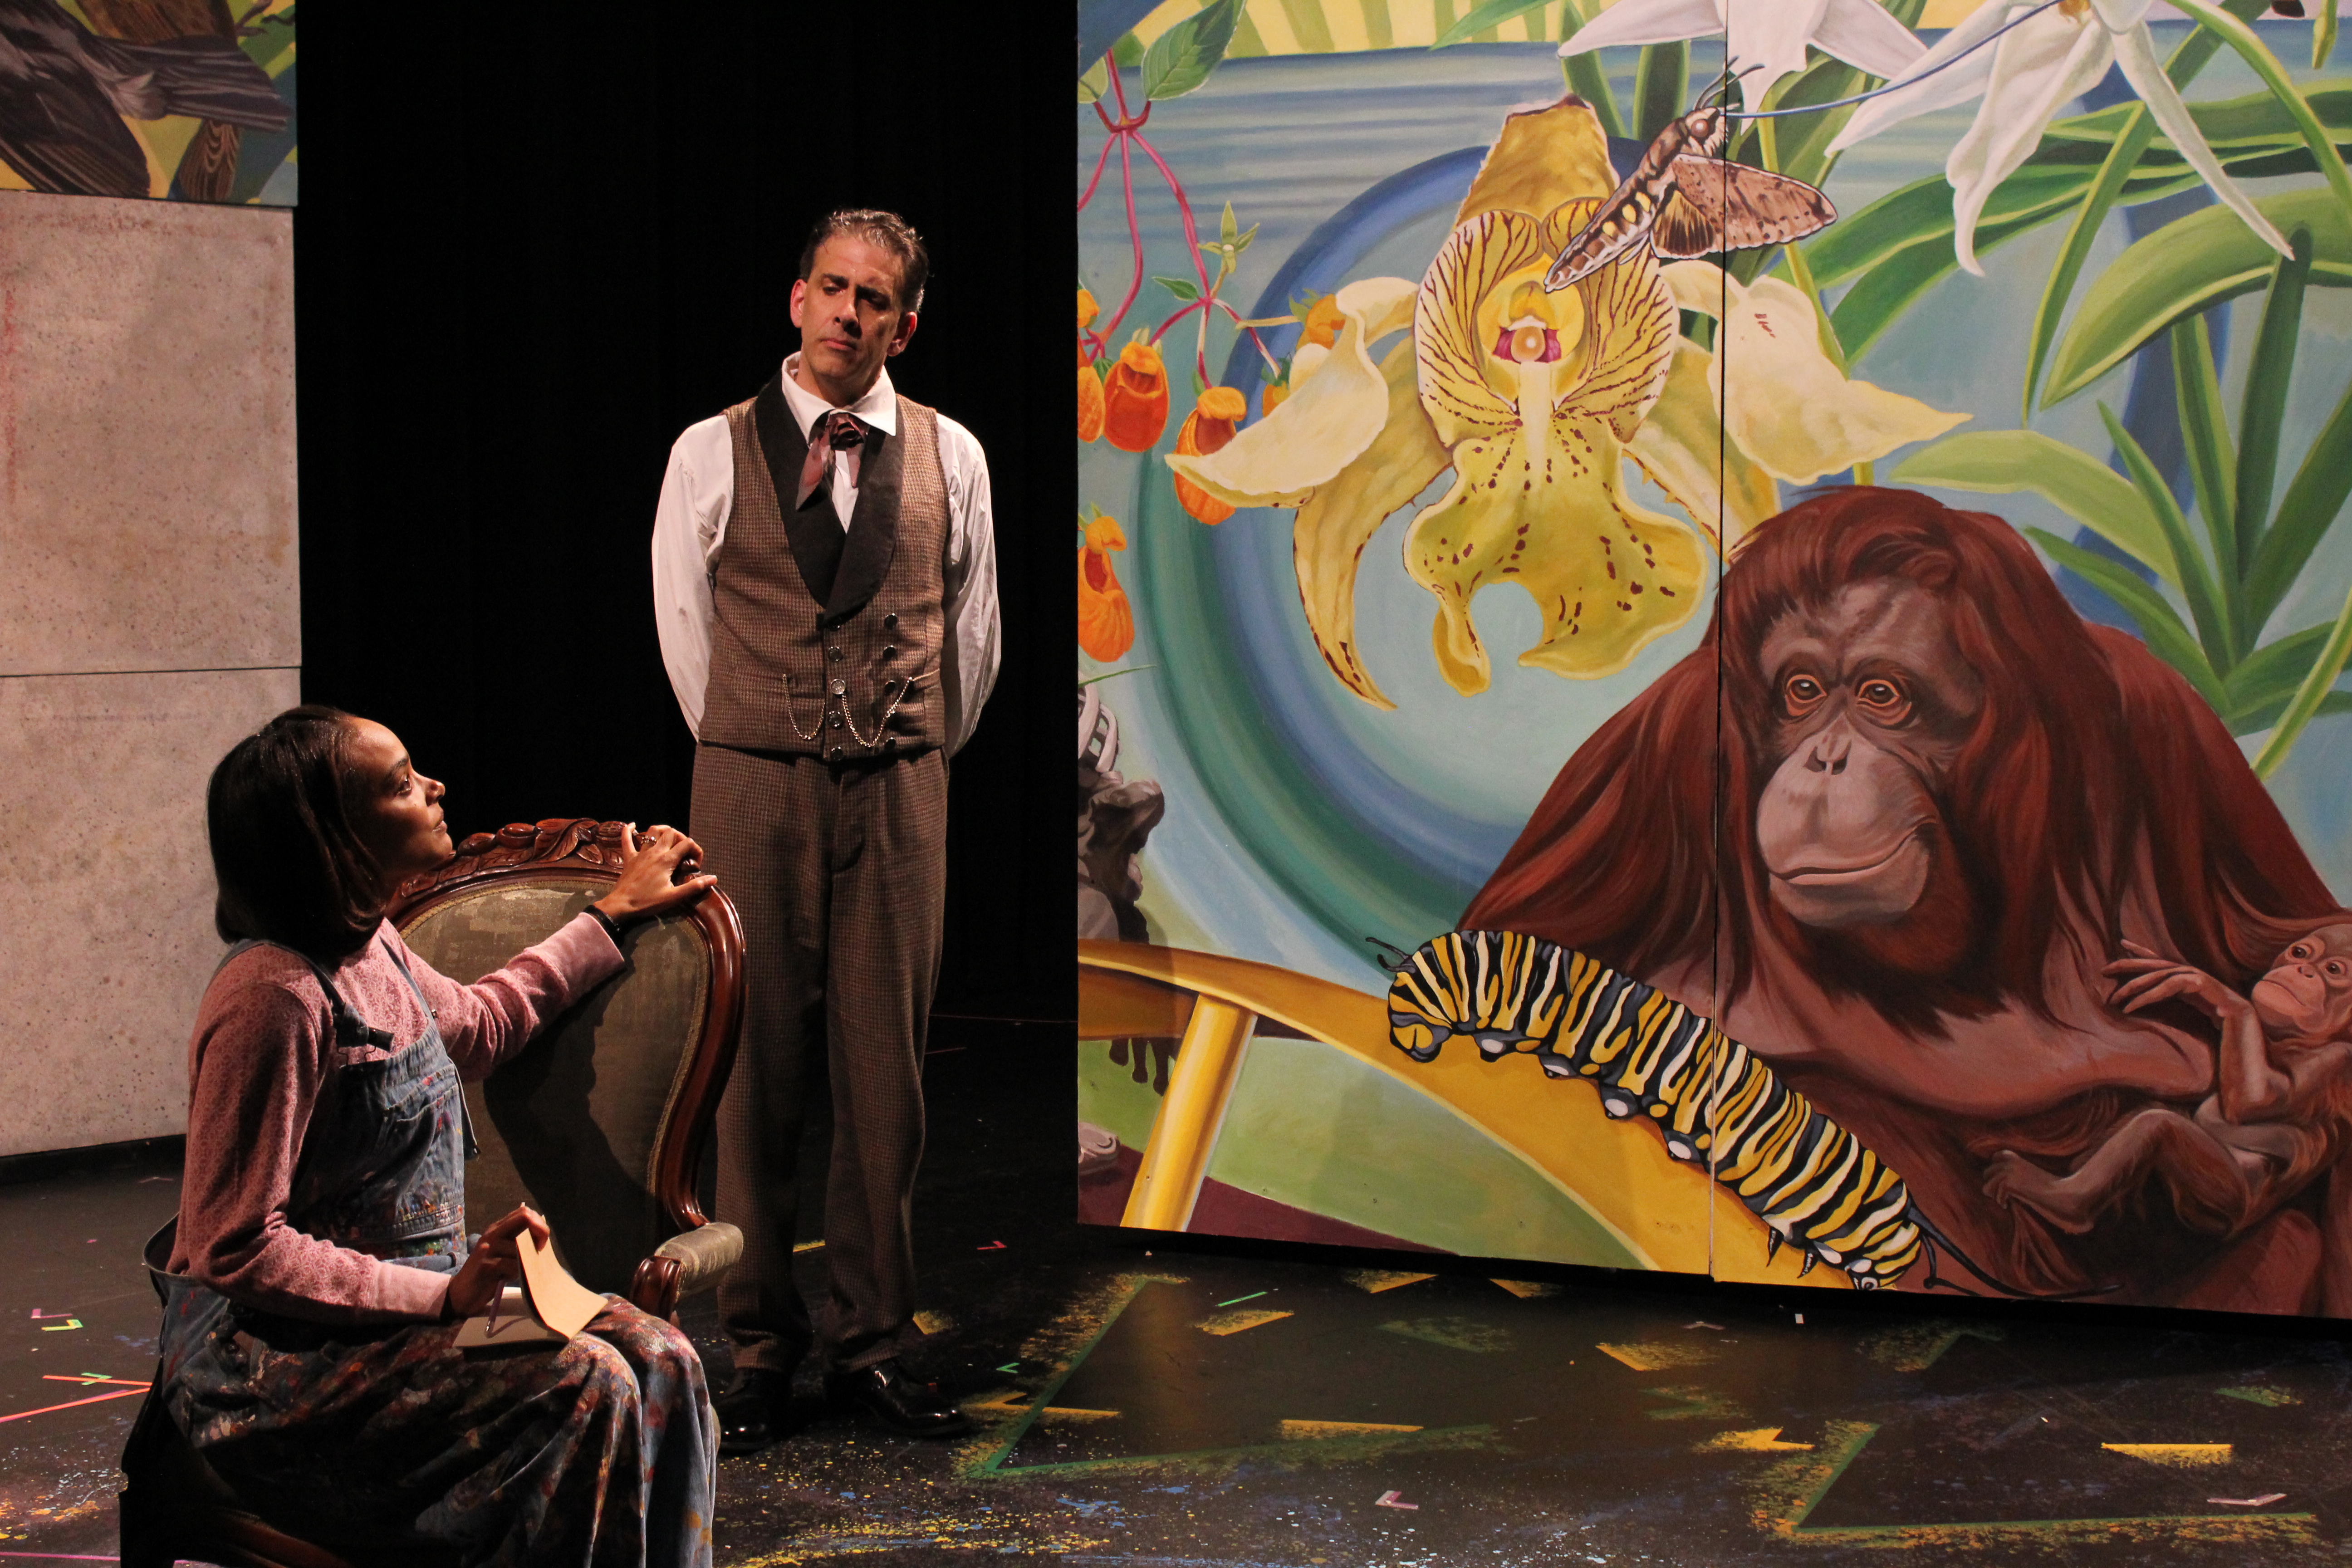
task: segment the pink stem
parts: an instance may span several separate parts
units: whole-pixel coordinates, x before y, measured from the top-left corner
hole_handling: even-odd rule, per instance
[[[1131,282],[1125,297],[1104,329],[1103,335],[1107,338],[1115,333],[1139,293],[1144,276],[1144,244],[1136,210],[1131,169],[1131,156],[1129,143],[1132,139],[1132,132],[1123,132],[1118,136],[1127,215],[1134,247],[1134,266]]]
[[[1189,315],[1204,308],[1204,301],[1195,300],[1182,305],[1156,329],[1151,336],[1151,342],[1157,343],[1171,328]]]
[[[1261,355],[1270,368],[1276,368],[1276,363],[1254,326],[1243,328]],[[1242,321],[1237,311],[1221,298],[1213,302],[1238,324]]]
[[[1139,130],[1129,132],[1134,142],[1143,150],[1158,168],[1168,184],[1179,205],[1188,246],[1204,297],[1213,293],[1197,237],[1192,209],[1180,183],[1167,163]]]
[[[1118,103],[1120,120],[1125,121],[1130,117],[1128,104],[1125,96],[1119,65],[1113,55],[1107,52],[1104,58],[1107,73]]]
[[[1078,199],[1077,209],[1083,211],[1090,202],[1098,185],[1113,143],[1118,138],[1114,135],[1107,137],[1091,180],[1083,195]]]

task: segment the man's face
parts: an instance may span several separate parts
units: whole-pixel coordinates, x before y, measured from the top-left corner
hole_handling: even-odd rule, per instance
[[[900,265],[898,257],[853,235],[833,235],[818,247],[809,278],[793,282],[791,317],[802,334],[801,363],[803,374],[817,391],[837,405],[853,403],[874,384],[887,358],[903,350],[917,324],[916,313],[899,309]]]

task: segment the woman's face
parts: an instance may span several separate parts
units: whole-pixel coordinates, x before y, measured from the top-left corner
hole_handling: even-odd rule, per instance
[[[352,826],[377,861],[389,887],[433,867],[452,854],[452,844],[439,804],[446,791],[443,784],[416,772],[400,738],[383,725],[365,720],[354,720],[347,756]]]

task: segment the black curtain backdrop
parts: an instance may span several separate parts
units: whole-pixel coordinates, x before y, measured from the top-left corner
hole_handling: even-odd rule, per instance
[[[296,223],[304,694],[387,722],[449,789],[448,819],[458,833],[571,814],[686,824],[693,747],[660,665],[651,608],[647,542],[665,458],[677,431],[754,391],[796,343],[787,294],[808,225],[836,205],[883,205],[905,214],[932,247],[933,276],[915,342],[891,367],[900,390],[966,423],[992,466],[1004,628],[1003,674],[977,733],[952,766],[949,931],[940,1011],[1045,1019],[1073,1018],[1070,673],[1074,393],[1070,363],[1073,124],[1068,12],[961,5],[831,9],[769,2],[685,5],[312,5],[300,17],[303,192]]]

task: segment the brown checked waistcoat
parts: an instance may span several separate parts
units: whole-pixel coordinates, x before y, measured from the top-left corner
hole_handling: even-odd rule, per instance
[[[808,447],[777,382],[726,412],[734,451],[733,501],[715,574],[711,669],[699,739],[707,744],[839,761],[903,757],[943,743],[946,716],[940,692],[948,507],[934,410],[900,396],[897,434],[866,433],[854,515],[844,531],[824,483],[798,512],[788,516],[779,497],[794,492]]]

